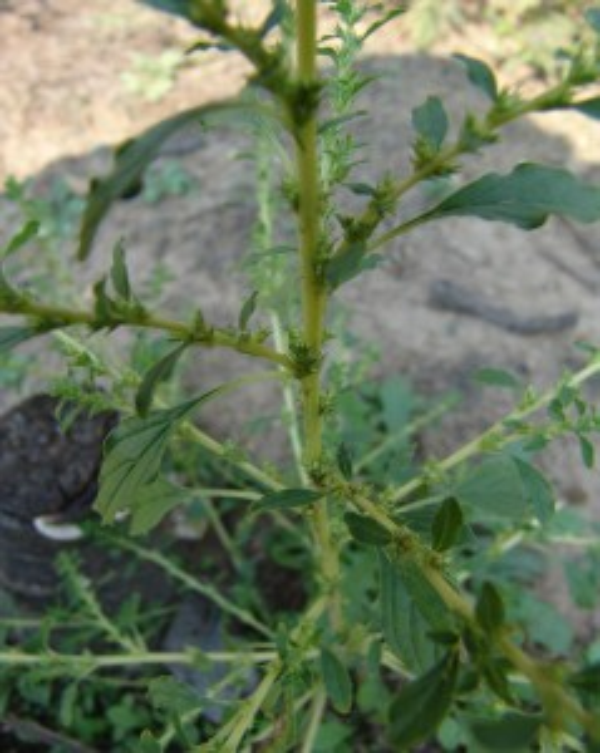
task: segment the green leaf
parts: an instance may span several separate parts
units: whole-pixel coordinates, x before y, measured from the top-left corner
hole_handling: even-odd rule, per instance
[[[437,511],[432,524],[432,547],[438,551],[445,551],[453,547],[460,535],[463,524],[463,516],[461,508],[458,502],[454,498],[449,498],[444,501]]]
[[[288,8],[287,3],[283,0],[274,0],[272,8],[262,25],[259,32],[260,38],[263,39],[274,29],[281,25],[286,16]]]
[[[463,63],[466,68],[468,78],[471,83],[485,93],[494,103],[498,98],[498,89],[495,75],[488,65],[481,61],[462,54],[457,54],[453,57]]]
[[[260,510],[293,508],[313,504],[324,496],[326,492],[310,489],[300,488],[298,489],[287,489],[267,494],[255,503],[254,508]]]
[[[420,565],[409,555],[395,555],[393,561],[399,576],[409,595],[428,624],[433,631],[452,631],[454,627],[454,619],[443,600],[424,574]]]
[[[380,593],[383,636],[391,650],[410,670],[416,673],[429,667],[435,659],[436,648],[428,636],[428,625],[406,588],[395,566],[382,551],[379,551],[380,579]]]
[[[171,715],[181,716],[198,709],[202,708],[203,704],[202,698],[197,694],[193,687],[185,683],[181,682],[170,676],[161,676],[151,680],[148,686],[148,693],[152,706],[156,709],[164,711]]]
[[[138,183],[147,168],[157,156],[163,144],[178,131],[193,123],[201,123],[203,119],[213,114],[244,109],[252,109],[252,103],[233,99],[207,104],[184,111],[155,125],[135,139],[127,141],[117,149],[114,170],[107,177],[92,181],[86,207],[80,229],[78,256],[82,260],[88,257],[99,226],[114,202],[120,199],[130,188]]]
[[[581,182],[566,170],[523,162],[507,175],[491,173],[453,193],[436,207],[410,223],[427,221],[452,216],[473,216],[489,221],[505,222],[527,230],[534,229],[543,225],[550,215],[569,218],[582,223],[591,223],[600,219],[600,188]]]
[[[504,624],[505,618],[505,614],[504,605],[501,597],[494,585],[486,581],[482,587],[477,600],[475,610],[475,614],[478,624],[486,634],[494,634]]]
[[[514,459],[504,455],[496,455],[486,459],[470,472],[454,489],[454,496],[465,506],[492,517],[508,518],[514,522],[526,516],[530,511],[522,479]]]
[[[403,688],[391,705],[389,713],[390,726],[389,731],[391,741],[400,749],[412,749],[412,746],[433,735],[448,712],[452,702],[458,674],[459,665],[457,653],[453,651],[446,655],[426,673]]]
[[[173,408],[152,413],[146,418],[130,418],[122,422],[110,433],[105,442],[105,455],[99,478],[99,491],[94,506],[101,514],[105,522],[111,522],[119,512],[133,509],[137,496],[143,488],[156,480],[158,476],[163,456],[173,432],[178,425],[191,411],[224,391],[229,385],[225,385]]]
[[[594,467],[595,461],[595,448],[593,444],[586,436],[579,434],[578,436],[581,458],[586,468],[591,469]]]
[[[485,368],[478,371],[474,377],[476,381],[487,386],[491,386],[515,390],[522,390],[522,385],[520,380],[511,373],[503,369]]]
[[[123,242],[120,240],[113,250],[113,257],[112,266],[110,271],[110,275],[114,290],[123,300],[130,301],[132,292],[129,280],[129,276],[125,258]]]
[[[146,417],[151,407],[155,391],[159,383],[168,379],[171,375],[178,360],[189,345],[188,343],[181,343],[168,353],[148,370],[144,376],[138,388],[135,398],[135,402],[137,413],[142,417]]]
[[[376,521],[366,516],[351,512],[346,514],[344,519],[353,538],[360,543],[372,546],[385,546],[391,542],[392,538],[391,533]]]
[[[530,750],[532,745],[543,722],[542,716],[536,715],[527,715],[514,712],[509,712],[500,719],[496,720],[474,720],[469,723],[470,732],[477,742],[487,750],[499,753],[523,753]]]
[[[323,674],[323,678],[327,694],[334,707],[339,713],[346,714],[351,711],[353,698],[353,687],[351,678],[347,668],[340,660],[334,652],[326,648],[321,648],[321,666]]]
[[[551,485],[546,478],[539,470],[529,463],[519,458],[513,458],[520,475],[524,490],[533,512],[541,523],[547,523],[553,515],[555,510],[555,496]]]
[[[351,280],[363,272],[374,268],[380,263],[381,257],[375,254],[367,254],[367,249],[366,244],[357,242],[351,245],[347,251],[340,256],[334,258],[327,263],[326,268],[326,278],[332,290]]]
[[[353,458],[352,453],[346,444],[343,441],[339,446],[336,455],[337,464],[340,471],[346,480],[351,480],[353,473]]]
[[[27,326],[7,326],[5,327],[0,327],[0,353],[4,353],[7,352],[16,346],[34,337],[39,334],[39,331],[35,328]]]
[[[412,122],[415,129],[422,138],[437,151],[441,148],[448,131],[448,118],[442,102],[439,97],[431,96],[423,104],[413,110],[412,115]]]
[[[238,326],[241,331],[246,331],[249,322],[256,309],[256,304],[259,293],[255,290],[244,303],[242,306],[239,316],[238,322]]]
[[[131,502],[131,516],[129,526],[130,533],[134,536],[146,535],[149,531],[156,527],[165,516],[174,509],[184,504],[190,500],[191,492],[187,489],[173,485],[165,479],[158,477],[155,481],[139,488]]]
[[[40,224],[38,220],[29,220],[24,225],[0,250],[0,259],[5,259],[19,250],[31,240],[39,232]]]

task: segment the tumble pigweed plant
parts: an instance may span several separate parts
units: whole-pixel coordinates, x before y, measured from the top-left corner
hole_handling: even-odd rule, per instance
[[[167,139],[192,123],[215,128],[240,121],[256,135],[257,222],[246,271],[256,289],[240,307],[235,328],[209,322],[199,308],[189,322],[172,319],[149,307],[134,290],[122,243],[115,246],[109,273],[95,284],[89,309],[58,305],[8,278],[11,259],[38,233],[33,219],[1,250],[0,311],[19,320],[0,329],[2,350],[48,333],[58,333],[68,358],[97,377],[111,376],[120,385],[112,400],[123,417],[107,439],[95,507],[106,525],[124,518],[132,536],[148,534],[169,512],[189,501],[190,491],[161,473],[171,440],[198,446],[246,480],[246,488],[229,493],[242,504],[240,518],[271,517],[276,530],[297,534],[310,568],[306,609],[280,624],[208,584],[199,591],[244,628],[231,650],[212,651],[193,646],[178,653],[151,652],[135,630],[117,628],[69,565],[80,596],[115,652],[26,651],[9,647],[0,654],[0,663],[7,671],[39,665],[76,678],[109,666],[144,664],[225,665],[224,678],[243,665],[253,669],[241,698],[223,693],[221,713],[205,721],[206,697],[219,699],[218,681],[205,697],[171,677],[150,682],[149,692],[157,707],[168,711],[165,729],[146,729],[137,748],[145,753],[177,749],[199,751],[363,750],[362,743],[337,736],[333,719],[367,718],[373,727],[370,750],[411,750],[437,734],[444,749],[586,751],[600,748],[600,667],[597,658],[569,659],[544,652],[516,624],[490,567],[485,579],[474,577],[465,552],[502,551],[505,530],[540,536],[553,520],[555,495],[532,459],[553,440],[570,433],[578,437],[586,464],[593,465],[592,435],[600,426],[597,410],[585,399],[584,384],[600,372],[600,349],[588,344],[589,362],[543,394],[527,388],[513,411],[453,454],[409,470],[399,484],[368,471],[380,452],[357,460],[343,438],[336,410],[346,371],[326,357],[336,337],[328,317],[337,292],[377,263],[389,242],[426,223],[462,216],[504,222],[532,231],[553,215],[584,223],[600,220],[600,190],[562,169],[524,162],[505,175],[490,173],[461,186],[409,219],[395,220],[405,195],[425,181],[460,172],[460,159],[496,142],[504,126],[531,113],[570,109],[592,118],[600,118],[600,98],[587,90],[600,77],[600,40],[593,49],[572,51],[558,81],[531,99],[500,87],[487,64],[459,55],[470,82],[488,98],[485,115],[467,114],[454,141],[448,138],[449,120],[441,98],[429,97],[413,111],[412,169],[406,176],[385,175],[372,184],[353,178],[362,155],[349,126],[358,113],[356,98],[370,80],[355,63],[366,39],[405,11],[404,7],[367,7],[356,0],[273,0],[269,14],[255,27],[238,20],[226,0],[146,0],[147,4],[187,19],[202,35],[190,53],[213,47],[243,56],[251,66],[248,88],[237,97],[196,107],[160,123],[118,148],[113,173],[92,183],[80,231],[79,258],[88,258],[98,227],[114,202],[137,185]],[[253,381],[272,378],[280,381],[296,469],[276,471],[233,450],[190,422],[201,406]],[[161,403],[159,387],[193,348],[222,348],[265,364],[267,371],[245,376],[175,404]],[[116,376],[95,357],[85,333],[111,332],[119,327],[161,334],[167,351],[138,378],[132,371]],[[159,565],[189,585],[193,580],[162,554],[124,537],[121,546]],[[213,507],[212,521],[236,563],[236,550]],[[353,215],[343,209],[347,191],[363,206]],[[590,9],[584,18],[600,35],[600,10]],[[252,326],[257,309],[271,322],[268,328]],[[329,31],[319,33],[320,10],[327,13]],[[111,402],[111,394],[98,391],[99,407]],[[493,373],[494,381],[511,381],[510,375]],[[282,232],[278,218],[285,212],[288,219]],[[90,392],[78,396],[90,406]]]

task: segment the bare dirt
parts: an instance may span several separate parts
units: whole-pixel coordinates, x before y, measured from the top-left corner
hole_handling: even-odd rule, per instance
[[[430,453],[448,452],[486,426],[507,403],[488,390],[474,385],[469,375],[484,365],[511,369],[542,389],[583,360],[574,345],[580,339],[600,344],[600,226],[582,228],[555,221],[531,235],[478,221],[455,220],[421,229],[389,248],[383,265],[347,288],[342,299],[352,310],[352,322],[365,344],[378,343],[381,353],[379,373],[407,373],[426,394],[457,390],[464,395],[463,409],[424,439]],[[234,93],[243,83],[245,67],[235,56],[209,53],[174,70],[168,91],[153,103],[131,92],[131,76],[146,59],[155,59],[167,49],[180,50],[195,38],[185,24],[132,3],[115,0],[95,0],[83,10],[76,0],[0,0],[0,177],[30,178],[40,195],[60,175],[75,194],[84,193],[89,177],[110,165],[110,147],[168,115],[195,104]],[[90,279],[107,265],[110,250],[117,239],[125,236],[132,266],[142,277],[157,261],[166,265],[175,277],[166,305],[198,300],[216,323],[234,322],[245,287],[235,265],[250,236],[256,207],[246,165],[234,158],[245,141],[229,132],[203,137],[183,147],[179,162],[195,180],[195,188],[181,197],[170,197],[151,205],[140,197],[118,203],[102,230],[87,273]],[[445,55],[451,48],[481,56],[492,44],[480,29],[468,29],[463,40],[444,40],[434,56],[412,52],[401,23],[391,27],[367,49],[364,64],[385,74],[365,94],[369,165],[364,175],[407,171],[411,109],[430,94],[442,94],[455,121],[467,110],[484,106],[457,64]],[[504,142],[464,165],[468,177],[490,169],[506,171],[519,161],[538,161],[569,168],[595,182],[600,182],[600,139],[597,125],[580,117],[561,114],[530,118],[506,129]],[[583,470],[575,443],[566,443],[552,453],[546,467],[567,503],[582,505],[600,515],[600,483],[595,472]],[[206,415],[216,432],[223,435],[270,404],[270,394],[256,390],[238,401],[233,398]],[[212,384],[222,370],[229,375],[245,363],[223,354],[211,353],[196,360],[194,382]],[[528,322],[570,314],[567,324],[536,333],[495,323],[481,314],[481,303],[509,315],[509,321]],[[460,313],[434,295],[441,281],[451,281],[472,311]],[[16,222],[14,210],[1,202],[2,238]],[[252,13],[259,13],[262,3],[252,3]],[[74,253],[67,243],[64,254]]]

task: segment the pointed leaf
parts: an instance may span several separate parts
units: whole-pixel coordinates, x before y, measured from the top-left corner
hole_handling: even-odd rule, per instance
[[[463,524],[463,516],[461,508],[458,502],[453,497],[445,500],[439,508],[432,523],[432,536],[431,534],[432,547],[438,551],[445,551],[453,547],[460,535]]]
[[[157,156],[163,144],[178,131],[194,122],[200,124],[205,118],[216,113],[244,109],[252,109],[252,103],[231,99],[199,106],[180,113],[155,125],[135,139],[126,142],[117,150],[114,171],[106,177],[92,182],[80,230],[78,257],[83,260],[89,255],[98,228],[113,203],[119,199],[133,186],[138,182],[146,169]]]
[[[182,505],[190,500],[191,492],[187,489],[173,485],[165,479],[158,478],[153,482],[138,488],[130,502],[131,515],[130,524],[130,533],[134,536],[145,535],[160,523],[163,518],[174,509]]]
[[[22,326],[7,326],[5,327],[0,327],[0,353],[4,353],[7,352],[16,346],[34,337],[40,333],[34,327]]]
[[[130,510],[138,492],[145,486],[155,481],[158,476],[163,456],[173,432],[180,422],[193,410],[225,390],[225,385],[173,408],[152,413],[146,418],[131,418],[124,421],[110,433],[105,442],[105,456],[99,476],[99,492],[94,506],[101,514],[105,522],[111,522],[119,512]]]
[[[380,579],[380,593],[383,636],[391,650],[411,671],[417,673],[431,666],[436,657],[436,648],[428,636],[428,625],[410,596],[395,567],[381,550],[379,551]]]
[[[478,623],[484,632],[489,635],[495,633],[504,624],[505,618],[504,604],[500,595],[493,584],[486,582],[482,587],[475,608],[475,615]]]
[[[0,250],[0,259],[5,259],[19,250],[38,234],[40,223],[36,220],[29,220],[24,225]]]
[[[591,223],[600,219],[600,188],[581,182],[566,170],[524,162],[507,175],[491,173],[464,187],[448,197],[436,207],[409,224],[452,216],[474,216],[485,220],[505,222],[529,230],[542,226],[550,215],[569,218],[582,223]]]
[[[123,242],[121,240],[115,247],[113,251],[113,257],[112,266],[110,272],[111,279],[114,289],[118,296],[128,302],[131,298],[131,288],[129,280],[129,276],[125,258]]]
[[[433,735],[448,712],[452,703],[459,667],[457,654],[453,651],[446,655],[424,675],[406,685],[392,704],[389,711],[390,737],[398,749],[412,749],[412,746]]]
[[[375,254],[367,254],[367,249],[366,244],[357,242],[352,245],[344,254],[329,261],[326,267],[326,278],[332,290],[351,280],[364,271],[372,269],[380,263],[381,257]]]
[[[349,713],[352,707],[353,693],[352,681],[348,670],[335,653],[327,648],[322,648],[321,653],[321,666],[323,674],[323,678],[327,694],[335,709],[340,713],[345,714]]]
[[[136,410],[141,417],[147,416],[152,404],[155,391],[158,385],[170,377],[177,362],[190,343],[181,343],[168,353],[148,370],[144,376],[140,384],[136,393],[135,400]]]
[[[495,75],[488,65],[481,61],[461,54],[457,54],[453,57],[463,63],[466,68],[468,78],[471,83],[485,93],[492,101],[496,101],[498,97],[498,89]]]
[[[259,293],[255,290],[244,303],[239,314],[238,326],[241,331],[246,331],[249,322],[256,309],[256,304]]]
[[[280,26],[286,15],[287,7],[285,0],[274,0],[272,9],[267,16],[260,29],[259,34],[261,39],[264,39],[271,31]]]
[[[313,504],[324,496],[326,492],[310,489],[301,488],[299,489],[287,489],[280,491],[267,494],[257,501],[253,508],[261,510],[288,508],[293,508]]]
[[[423,104],[413,110],[412,115],[412,122],[415,129],[422,138],[436,150],[440,149],[447,134],[449,124],[447,115],[442,102],[439,97],[431,96]]]
[[[391,542],[392,538],[391,533],[376,521],[366,516],[351,512],[345,515],[345,521],[353,538],[360,543],[372,546],[385,546]]]
[[[586,468],[591,469],[594,467],[595,461],[595,448],[592,442],[585,436],[580,434],[578,437],[581,457]]]
[[[353,473],[353,458],[352,453],[347,445],[343,441],[339,446],[337,451],[336,458],[338,467],[343,476],[347,480],[351,480]]]
[[[521,390],[523,386],[518,378],[508,371],[502,369],[486,368],[478,371],[475,375],[475,380],[480,383],[486,385],[514,390]]]

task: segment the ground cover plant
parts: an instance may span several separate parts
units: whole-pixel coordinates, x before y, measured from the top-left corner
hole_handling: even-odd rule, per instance
[[[88,259],[100,224],[114,202],[142,190],[144,175],[165,142],[182,128],[242,127],[254,140],[248,157],[256,173],[258,218],[245,268],[253,290],[234,313],[236,326],[209,321],[198,306],[187,320],[164,315],[136,287],[136,270],[128,269],[126,243],[116,243],[109,272],[94,285],[91,307],[57,300],[32,283],[18,261],[41,227],[33,214],[2,251],[0,311],[17,319],[0,329],[3,351],[45,334],[56,337],[69,365],[69,378],[59,385],[60,396],[89,410],[117,409],[122,417],[107,439],[95,506],[105,525],[89,535],[154,566],[217,609],[227,640],[210,644],[205,635],[174,651],[153,642],[165,615],[146,613],[133,598],[111,613],[96,593],[107,584],[92,582],[74,558],[63,557],[60,566],[79,627],[76,638],[64,631],[64,613],[50,611],[40,633],[27,634],[18,648],[8,631],[1,657],[4,708],[15,702],[59,717],[64,736],[45,741],[59,750],[75,749],[74,737],[115,750],[163,751],[412,750],[433,739],[444,750],[594,750],[600,747],[598,646],[579,646],[538,618],[544,607],[527,589],[543,563],[538,553],[574,520],[555,508],[555,495],[535,459],[551,442],[570,434],[577,438],[585,465],[592,466],[599,417],[584,388],[600,371],[600,351],[595,343],[583,343],[587,364],[541,393],[509,373],[489,370],[479,376],[488,383],[514,391],[516,407],[504,418],[444,459],[417,458],[408,438],[441,407],[424,406],[400,378],[356,392],[356,370],[334,356],[340,337],[331,315],[339,289],[355,283],[382,259],[388,244],[424,224],[458,216],[508,223],[531,232],[553,215],[586,224],[600,220],[600,190],[562,169],[524,162],[506,174],[491,173],[460,182],[460,161],[500,139],[503,127],[530,113],[570,109],[597,120],[600,104],[593,87],[600,75],[600,41],[564,51],[556,79],[530,98],[502,87],[486,64],[459,54],[466,76],[488,99],[485,113],[469,113],[452,129],[442,99],[423,93],[423,103],[413,111],[412,169],[407,175],[383,175],[375,183],[362,179],[362,148],[353,135],[357,96],[371,81],[356,63],[363,42],[405,11],[404,7],[369,7],[354,0],[280,2],[257,25],[241,22],[225,0],[149,0],[147,4],[187,19],[201,35],[189,55],[214,47],[246,58],[251,69],[247,90],[235,98],[203,105],[163,121],[118,149],[112,174],[93,182],[81,222],[79,257]],[[294,467],[275,467],[209,435],[194,423],[203,406],[259,380],[280,386]],[[208,581],[199,563],[177,561],[149,534],[180,507],[207,520],[224,556]],[[167,383],[194,349],[228,349],[266,367],[198,394],[182,396]],[[122,329],[145,332],[143,354],[120,370],[96,344]],[[457,176],[425,209],[406,217],[402,199],[423,183]],[[281,590],[298,591],[292,604],[271,601],[256,588],[262,548],[268,573]],[[573,585],[592,604],[598,554],[591,550]],[[600,10],[588,9],[580,21],[600,35]],[[574,532],[593,539],[596,529]],[[207,488],[218,477],[224,488]]]

